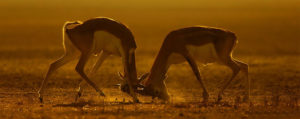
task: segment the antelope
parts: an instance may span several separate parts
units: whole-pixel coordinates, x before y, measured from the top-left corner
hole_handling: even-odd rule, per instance
[[[197,62],[204,64],[209,63],[218,63],[223,64],[229,67],[232,71],[232,76],[220,91],[218,94],[218,102],[222,100],[222,95],[224,91],[228,86],[233,79],[235,78],[239,71],[243,71],[246,74],[248,82],[248,90],[249,88],[248,97],[250,93],[250,81],[248,78],[248,66],[247,64],[237,60],[232,57],[232,53],[237,41],[236,35],[232,32],[225,30],[217,28],[196,26],[194,27],[189,27],[176,30],[169,33],[166,37],[155,60],[148,77],[143,83],[144,89],[137,92],[145,95],[152,96],[152,98],[157,97],[168,102],[169,98],[168,91],[166,87],[164,79],[166,78],[166,74],[169,68],[173,64],[178,64],[187,61],[191,68],[194,74],[202,87],[203,91],[203,101],[206,102],[208,101],[209,95],[203,81],[197,65]]]
[[[91,71],[90,74],[94,74],[108,56],[113,55],[121,57],[125,75],[126,81],[124,82],[129,88],[127,92],[132,96],[134,102],[139,102],[139,101],[135,94],[133,86],[138,84],[135,61],[135,50],[137,47],[132,32],[123,24],[119,22],[109,18],[96,18],[90,19],[84,22],[78,21],[66,22],[63,27],[63,45],[65,54],[59,59],[51,64],[38,92],[39,98],[42,103],[43,101],[43,95],[44,88],[49,78],[53,73],[57,69],[69,62],[76,59],[79,59],[75,69],[82,79],[80,79],[78,85],[79,83],[78,93],[76,99],[81,96],[82,91],[81,86],[82,80],[83,79],[98,92],[101,96],[105,96],[101,89],[93,82],[89,78],[84,72],[84,68],[89,58],[93,55],[99,55],[98,58]]]

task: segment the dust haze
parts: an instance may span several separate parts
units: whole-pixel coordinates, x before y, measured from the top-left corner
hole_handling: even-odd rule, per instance
[[[300,1],[296,0],[279,1],[275,0],[246,0],[242,1],[234,0],[223,1],[219,0],[200,1],[196,0],[170,0],[166,1],[154,0],[149,1],[131,0],[114,0],[106,1],[92,0],[88,1],[76,0],[55,0],[49,1],[27,0],[0,1],[0,108],[0,116],[4,118],[78,118],[129,118],[133,117],[140,118],[146,116],[156,118],[168,117],[173,118],[181,117],[186,118],[224,118],[262,118],[265,112],[269,112],[270,115],[264,118],[274,118],[273,113],[279,112],[277,118],[286,117],[279,114],[287,112],[291,119],[299,117],[299,113],[300,69]],[[124,99],[126,103],[132,99],[112,85],[119,83],[117,72],[122,71],[122,64],[120,58],[111,56],[106,60],[92,80],[98,85],[102,87],[107,96],[105,99],[97,95],[93,89],[87,86],[80,103],[73,105],[77,87],[76,82],[80,77],[75,71],[75,61],[64,66],[51,77],[45,93],[45,103],[42,107],[35,94],[50,64],[63,55],[62,38],[62,26],[65,21],[79,20],[84,21],[91,18],[103,16],[112,18],[127,25],[133,33],[137,44],[136,55],[137,70],[139,75],[149,71],[165,37],[170,31],[186,27],[198,25],[224,28],[236,33],[239,42],[234,51],[233,56],[242,61],[249,64],[252,93],[252,101],[255,108],[251,111],[241,106],[241,110],[234,108],[235,97],[243,92],[246,82],[241,72],[225,92],[224,99],[226,103],[218,108],[213,106],[206,108],[199,104],[202,99],[202,91],[200,86],[187,63],[171,66],[166,82],[172,99],[171,104],[162,104],[157,100],[151,103],[151,97],[138,96],[145,104],[136,105],[119,103]],[[218,64],[211,64],[207,66],[199,66],[209,93],[213,96],[209,99],[213,102],[220,88],[231,75],[230,69]],[[91,58],[86,70],[90,68],[95,59]],[[223,111],[228,112],[227,114],[219,113]]]

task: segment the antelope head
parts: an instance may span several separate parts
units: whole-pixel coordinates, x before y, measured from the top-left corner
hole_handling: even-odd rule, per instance
[[[160,80],[154,80],[155,77],[153,77],[149,76],[147,80],[149,81],[150,80],[154,82],[146,82],[146,87],[145,85],[143,90],[138,92],[139,93],[143,95],[150,96],[152,96],[153,99],[156,98],[156,97],[165,101],[169,101],[169,96],[167,88],[165,84],[165,81],[164,81],[167,77],[167,75],[163,75],[162,77],[157,77],[155,78]]]
[[[139,83],[136,85],[134,87],[135,92],[140,94],[143,95],[148,96],[152,96],[152,98],[156,98],[156,97],[165,101],[168,101],[169,99],[169,95],[165,84],[163,80],[167,78],[167,75],[165,75],[161,78],[163,79],[157,83],[152,83],[148,85],[144,85],[142,82],[147,78],[151,78],[149,77],[148,77],[150,73],[146,73],[142,75],[138,78]],[[119,72],[119,76],[123,83],[116,85],[124,92],[129,93],[129,87],[126,81],[125,80],[124,76]]]
[[[119,78],[120,76],[121,84],[117,84],[114,86],[118,86],[121,90],[121,91],[125,92],[129,94],[129,86],[127,80],[126,80],[124,75],[123,75],[119,72],[118,71]],[[144,90],[145,86],[144,88],[144,85],[141,84],[143,81],[144,80],[148,77],[149,73],[146,73],[142,75],[138,78],[138,83],[135,85],[133,85],[134,91],[139,93]]]

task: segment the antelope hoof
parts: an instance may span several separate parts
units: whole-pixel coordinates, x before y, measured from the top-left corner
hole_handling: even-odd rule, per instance
[[[40,103],[43,103],[43,97],[41,95],[40,91],[36,92],[38,93],[38,96]]]
[[[217,103],[221,102],[222,98],[223,99],[221,95],[218,95]]]
[[[139,103],[141,102],[137,99],[134,99],[134,103]]]
[[[40,104],[41,103],[43,103],[43,97],[39,97]]]
[[[208,102],[209,95],[206,91],[204,92],[203,93],[203,102]]]
[[[245,95],[245,97],[244,95],[242,101],[244,102],[248,102],[250,98],[249,99],[249,95]]]
[[[81,91],[80,93],[79,91],[77,95],[78,97],[79,99],[82,95]]]
[[[106,97],[106,96],[103,92],[99,92],[100,95],[104,97]]]
[[[80,92],[78,92],[75,98],[75,102],[79,101],[78,100],[82,95],[82,93]]]

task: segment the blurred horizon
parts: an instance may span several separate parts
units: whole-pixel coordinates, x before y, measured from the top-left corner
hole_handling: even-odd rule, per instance
[[[78,0],[63,0],[65,1],[57,0],[46,1],[34,0],[12,0],[8,1],[1,1],[1,7],[16,6],[22,6],[27,7],[25,6],[38,7],[78,7],[78,6],[83,7],[107,7],[112,8],[117,7],[118,9],[121,8],[160,8],[215,8],[240,8],[244,7],[265,8],[282,8],[298,9],[300,8],[296,8],[300,6],[298,0],[287,0],[283,1],[277,0],[262,0],[258,1],[252,0],[242,0],[244,1],[236,0],[228,0],[225,2],[221,0],[201,0],[203,1],[195,0],[172,0],[172,2],[171,2],[167,0],[163,1],[159,0],[144,1],[134,0],[128,0],[124,1],[120,0],[112,0],[108,1],[90,0],[86,1]]]
[[[0,47],[2,53],[8,52],[23,51],[33,52],[31,51],[41,52],[45,51],[50,52],[63,52],[62,48],[61,27],[65,21],[79,20],[84,21],[90,18],[97,17],[110,17],[127,25],[132,31],[136,39],[138,47],[137,51],[142,52],[157,53],[165,36],[171,31],[177,29],[196,25],[218,27],[230,30],[237,34],[239,42],[235,51],[238,54],[268,54],[272,55],[281,54],[300,54],[300,49],[297,47],[300,43],[300,1],[296,0],[281,1],[277,0],[265,0],[259,1],[247,0],[243,1],[233,0],[226,1],[214,0],[206,1],[190,0],[184,1],[180,0],[166,1],[154,0],[150,1],[128,0],[124,1],[120,0],[105,1],[89,0],[91,1],[69,0],[62,1],[58,0],[47,1],[29,0],[15,0],[11,1],[0,1],[0,39],[2,43]],[[11,48],[16,47],[17,49]]]

